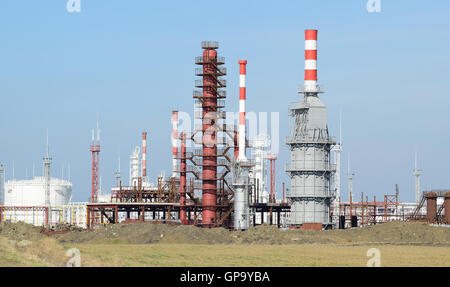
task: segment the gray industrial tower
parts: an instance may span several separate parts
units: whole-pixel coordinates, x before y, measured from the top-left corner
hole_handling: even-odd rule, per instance
[[[305,85],[299,88],[298,92],[303,94],[302,100],[289,106],[290,124],[290,134],[286,140],[286,144],[290,147],[290,163],[286,165],[286,170],[289,174],[291,181],[288,197],[291,203],[290,226],[300,226],[306,223],[321,223],[324,228],[329,227],[332,223],[330,219],[330,204],[332,196],[330,180],[334,171],[330,162],[330,148],[336,141],[329,137],[326,116],[326,107],[319,98],[318,94],[323,92],[322,88],[317,85],[317,30],[305,30]]]

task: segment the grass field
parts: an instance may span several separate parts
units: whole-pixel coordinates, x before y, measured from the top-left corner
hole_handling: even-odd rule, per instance
[[[105,244],[101,245],[95,244],[81,244],[68,246],[65,248],[78,248],[81,252],[81,264],[85,266],[175,266],[221,266],[225,267],[240,266],[256,266],[260,267],[271,266],[366,266],[368,258],[366,254],[367,250],[374,247],[379,249],[381,253],[381,266],[450,266],[450,247],[416,246],[395,246],[391,245],[375,246],[344,246],[322,245],[292,245],[288,246],[270,245],[198,245],[176,244],[135,245]]]

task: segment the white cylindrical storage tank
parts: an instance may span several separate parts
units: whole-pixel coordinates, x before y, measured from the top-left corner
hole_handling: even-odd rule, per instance
[[[5,200],[4,205],[7,206],[45,206],[45,177],[35,177],[34,179],[28,180],[10,180],[5,183]],[[72,194],[72,183],[66,180],[51,178],[50,181],[50,200],[51,206],[60,206],[69,204]]]

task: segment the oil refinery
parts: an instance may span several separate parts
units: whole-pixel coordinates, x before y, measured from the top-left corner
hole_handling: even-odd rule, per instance
[[[219,43],[214,41],[201,42],[202,54],[195,58],[195,79],[193,93],[195,125],[194,130],[179,130],[179,110],[167,111],[172,117],[172,152],[170,177],[163,172],[153,182],[148,175],[148,170],[158,168],[146,159],[151,147],[148,143],[152,135],[151,131],[142,131],[142,140],[130,154],[128,180],[124,179],[119,167],[114,176],[116,181],[110,193],[101,192],[100,162],[101,150],[99,130],[92,132],[92,141],[89,149],[92,158],[91,163],[91,186],[89,202],[72,202],[72,184],[69,179],[51,177],[50,173],[52,161],[48,147],[43,159],[44,175],[25,180],[5,179],[5,167],[0,165],[0,188],[2,203],[0,207],[0,222],[16,222],[21,221],[39,226],[56,225],[66,223],[90,229],[103,225],[124,222],[148,222],[175,225],[191,225],[207,228],[223,227],[228,229],[245,230],[264,223],[286,229],[341,229],[367,226],[390,221],[418,221],[439,224],[450,224],[450,192],[446,190],[421,191],[420,178],[422,171],[418,169],[416,156],[414,169],[416,202],[400,202],[398,185],[394,192],[380,199],[364,194],[354,194],[352,184],[354,174],[349,169],[349,202],[341,201],[341,166],[342,138],[331,135],[328,129],[327,107],[321,96],[325,91],[324,87],[318,84],[317,65],[318,57],[318,30],[305,30],[304,47],[305,52],[304,83],[298,89],[299,101],[286,105],[290,117],[280,123],[290,127],[284,146],[290,153],[289,162],[281,169],[276,170],[277,152],[272,150],[272,144],[276,139],[262,133],[249,138],[246,116],[246,100],[255,101],[251,94],[247,99],[247,65],[253,65],[244,58],[231,66],[239,70],[239,96],[227,97],[231,101],[237,101],[239,108],[238,119],[227,119],[226,101],[227,73],[224,56],[220,55]],[[282,191],[277,193],[275,181],[277,172],[287,174],[291,181],[282,184]]]

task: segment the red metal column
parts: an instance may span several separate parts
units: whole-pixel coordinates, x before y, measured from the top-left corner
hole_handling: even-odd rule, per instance
[[[89,229],[91,228],[91,224],[90,215],[91,210],[90,207],[87,207],[86,210],[87,211],[86,214],[87,212],[86,217],[86,228]]]
[[[92,179],[91,184],[92,182],[91,189],[91,202],[93,203],[97,202],[98,191],[99,185],[99,158],[100,146],[98,138],[96,144],[94,140],[94,136],[93,134],[92,143],[90,147],[90,151],[92,154]]]
[[[92,170],[91,203],[95,203],[97,202],[99,186],[99,156],[100,148],[99,131],[97,126],[97,141],[95,142],[94,134],[94,130],[92,130],[92,143],[90,147],[90,150],[92,154]],[[98,222],[98,218],[96,217],[94,213],[93,213],[90,219],[91,220],[90,224],[95,226]]]
[[[437,213],[437,194],[434,192],[429,192],[425,194],[425,196],[427,200],[427,216],[426,214],[427,219],[429,222],[433,222],[436,221]]]
[[[446,224],[450,224],[450,191],[449,191],[444,194],[444,221]]]
[[[276,202],[276,198],[275,193],[276,193],[275,184],[275,178],[276,172],[275,167],[276,155],[272,154],[270,155],[269,155],[268,159],[270,162],[270,190],[269,201],[270,203],[274,203]]]
[[[186,138],[184,132],[181,132],[180,138],[181,140],[181,150],[180,171],[180,219],[182,223],[183,224],[187,224],[186,217]]]
[[[216,49],[206,48],[203,53],[203,97],[204,103],[203,107],[202,138],[203,160],[202,185],[202,225],[205,227],[212,227],[216,221],[217,187],[217,151],[216,128],[215,124],[217,120],[217,81],[216,77],[217,73],[214,63],[217,63],[217,54]]]

